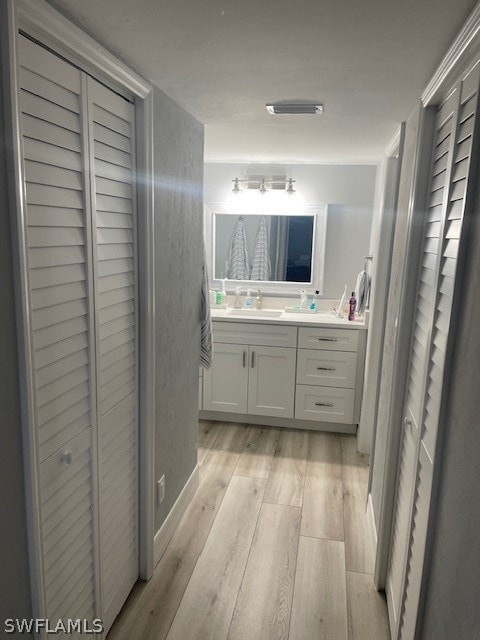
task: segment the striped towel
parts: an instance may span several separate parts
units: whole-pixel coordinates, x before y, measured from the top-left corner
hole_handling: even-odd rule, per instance
[[[201,293],[201,323],[200,366],[206,369],[210,369],[212,361],[212,329],[209,294],[209,281],[206,261],[205,248],[203,244],[202,286]]]
[[[268,281],[270,277],[271,271],[269,244],[269,237],[268,224],[266,216],[263,216],[259,225],[255,242],[252,264],[250,279],[256,281]]]
[[[230,241],[228,256],[228,263],[226,273],[227,278],[235,280],[249,280],[249,264],[247,240],[245,224],[243,216],[240,216],[234,227]]]

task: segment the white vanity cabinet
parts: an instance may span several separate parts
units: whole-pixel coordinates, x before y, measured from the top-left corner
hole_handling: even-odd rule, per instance
[[[296,350],[297,334],[296,327],[242,323],[225,323],[213,322],[213,360],[211,369],[203,372],[203,410],[286,418],[294,418],[294,393],[296,369]]]
[[[359,420],[362,391],[366,332],[363,328],[308,326],[297,326],[279,321],[268,323],[217,320],[213,322],[213,359],[211,369],[203,372],[202,418],[223,420],[233,419],[253,423],[354,433]]]
[[[318,327],[300,327],[298,338],[297,378],[295,410],[295,418],[303,420],[324,421],[349,424],[358,423],[360,410],[358,389],[363,385],[363,357],[359,357],[360,330],[337,329]]]

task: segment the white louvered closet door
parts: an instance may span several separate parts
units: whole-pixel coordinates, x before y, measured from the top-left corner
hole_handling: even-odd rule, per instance
[[[469,182],[473,140],[476,133],[477,105],[480,74],[478,65],[459,83],[438,111],[429,207],[426,223],[420,277],[406,406],[406,419],[403,452],[400,471],[394,532],[388,584],[390,590],[389,601],[395,601],[396,617],[391,636],[407,640],[413,640],[418,634],[417,622],[427,539],[437,438],[441,413],[441,403],[450,336],[449,336],[461,236]]]
[[[101,617],[107,632],[138,577],[138,449],[137,318],[134,105],[32,41],[19,35],[19,58],[21,121],[25,182],[26,231],[25,236],[26,275],[25,294],[30,312],[32,366],[31,372],[33,417],[30,425],[38,470],[34,479],[38,488],[38,569],[43,583],[39,614],[52,620]]]
[[[99,484],[100,488],[100,543],[103,613],[105,629],[110,627],[138,577],[138,514],[137,369],[136,249],[134,108],[132,104],[89,77],[87,82],[90,140],[90,158],[95,266],[94,264],[97,371]]]
[[[34,412],[33,434],[38,470],[38,504],[42,553],[40,570],[43,580],[43,612],[52,620],[71,618],[92,618],[96,612],[95,542],[94,519],[95,451],[94,443],[95,411],[95,391],[92,385],[94,365],[92,334],[93,318],[89,302],[91,253],[88,239],[90,234],[84,171],[84,147],[82,120],[81,73],[49,52],[23,37],[19,37],[20,104],[25,181],[26,223],[27,294],[31,310],[30,315],[33,368],[31,372]]]

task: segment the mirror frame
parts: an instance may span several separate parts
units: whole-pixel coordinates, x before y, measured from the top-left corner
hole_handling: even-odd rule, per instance
[[[307,205],[300,202],[298,208],[293,212],[278,211],[274,215],[283,216],[314,216],[313,249],[311,276],[313,276],[309,282],[264,281],[242,280],[232,280],[226,279],[226,287],[227,293],[234,293],[235,287],[239,286],[243,289],[261,289],[263,294],[292,296],[299,294],[300,289],[306,289],[310,294],[317,290],[323,295],[326,237],[328,205],[324,204],[314,205]],[[215,229],[214,216],[219,214],[230,215],[273,215],[266,214],[260,210],[250,210],[243,214],[239,214],[238,210],[234,211],[227,201],[222,203],[204,203],[204,236],[210,287],[214,289],[221,289],[221,279],[214,278]]]

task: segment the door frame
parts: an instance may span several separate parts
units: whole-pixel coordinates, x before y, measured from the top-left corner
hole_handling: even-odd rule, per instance
[[[26,230],[26,213],[24,199],[24,182],[18,94],[18,60],[17,43],[19,31],[37,41],[122,95],[134,98],[136,117],[136,147],[137,171],[143,178],[137,185],[137,211],[143,211],[144,215],[138,217],[138,242],[142,249],[138,254],[139,292],[139,500],[139,574],[142,579],[151,579],[154,567],[154,508],[155,378],[155,299],[154,244],[153,109],[153,87],[121,62],[51,6],[38,0],[5,0],[0,9],[3,70],[2,80],[5,99],[5,126],[7,154],[9,202],[15,281],[15,300],[21,400],[22,430],[32,604],[33,617],[45,618],[38,487],[36,482],[38,467],[34,429],[35,409],[32,371],[33,357],[25,246]]]
[[[375,237],[373,227],[370,242],[372,289],[370,295],[368,328],[364,382],[361,413],[357,434],[357,448],[360,453],[369,454],[373,460],[375,445],[376,426],[381,375],[382,355],[385,330],[389,280],[391,268],[391,252],[393,245],[397,213],[398,197],[405,131],[405,123],[402,123],[387,147],[383,157],[377,167],[377,181],[374,200],[374,215],[372,225],[376,222],[377,232]],[[371,473],[368,484],[370,491]]]

